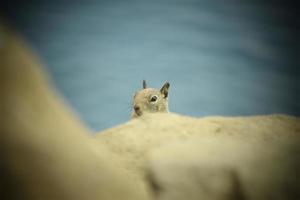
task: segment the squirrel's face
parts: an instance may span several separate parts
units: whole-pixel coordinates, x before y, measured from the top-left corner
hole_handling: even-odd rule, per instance
[[[146,85],[144,81],[144,89],[139,91],[134,95],[133,104],[133,110],[132,117],[138,117],[142,115],[143,113],[148,112],[152,112],[150,113],[157,112],[168,112],[168,90],[170,85],[167,81],[161,89],[146,88]]]

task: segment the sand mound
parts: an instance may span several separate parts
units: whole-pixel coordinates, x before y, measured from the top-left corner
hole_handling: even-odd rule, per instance
[[[115,155],[114,162],[128,170],[128,173],[134,175],[136,180],[146,192],[154,193],[156,199],[244,199],[286,199],[294,197],[298,187],[295,173],[299,166],[299,144],[300,123],[299,118],[283,115],[256,116],[250,117],[208,117],[199,119],[173,114],[165,114],[149,114],[138,119],[134,119],[123,125],[107,130],[96,135],[96,138],[102,146],[108,147]]]

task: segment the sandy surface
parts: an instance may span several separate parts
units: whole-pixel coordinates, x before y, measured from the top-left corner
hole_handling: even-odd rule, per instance
[[[229,162],[234,166],[234,170],[247,170],[246,176],[250,177],[255,174],[258,169],[262,170],[262,174],[269,172],[263,179],[271,177],[275,174],[281,172],[285,175],[286,171],[285,166],[293,165],[293,162],[298,154],[289,155],[289,151],[297,151],[299,154],[299,149],[294,147],[299,143],[300,124],[299,118],[285,115],[254,116],[250,117],[217,117],[193,118],[172,113],[170,114],[149,114],[138,119],[132,120],[125,124],[99,133],[95,136],[99,143],[108,147],[110,151],[115,154],[116,162],[127,170],[129,174],[133,174],[146,193],[149,190],[147,177],[148,173],[155,174],[154,178],[165,188],[169,186],[167,181],[169,177],[180,176],[178,168],[174,167],[174,164],[183,165],[183,169],[187,168],[196,161],[196,167],[205,167],[201,163],[212,163],[222,169],[222,166],[227,166]],[[255,196],[252,191],[247,191],[248,196],[253,199],[264,199],[263,192]],[[252,163],[252,168],[244,165],[240,166],[239,163],[246,161]],[[266,167],[261,169],[254,167],[260,163],[264,164],[269,163]],[[259,178],[243,183],[251,186],[250,182],[261,181]],[[260,185],[257,191],[265,187],[268,181]],[[274,173],[272,166],[281,164],[282,168],[277,167]],[[281,151],[284,153],[278,155],[286,159],[277,159],[276,155]],[[166,180],[159,180],[164,178],[161,172],[170,172],[165,174]],[[182,192],[184,194],[184,186],[180,181]],[[175,199],[174,196],[166,198],[161,199]],[[209,156],[213,151],[214,159]],[[290,162],[283,165],[280,161]],[[163,163],[170,161],[169,166]],[[211,196],[207,199],[218,199]],[[277,181],[283,179],[281,175]],[[265,152],[265,147],[270,148]],[[194,198],[199,199],[199,194]],[[229,158],[231,154],[235,158]],[[179,199],[184,197],[177,195]],[[210,178],[206,176],[206,181]],[[271,178],[269,182],[274,181]]]

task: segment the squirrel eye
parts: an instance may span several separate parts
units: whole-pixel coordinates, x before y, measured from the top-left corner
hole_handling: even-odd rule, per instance
[[[156,102],[158,97],[155,95],[151,97],[150,101],[152,102]]]

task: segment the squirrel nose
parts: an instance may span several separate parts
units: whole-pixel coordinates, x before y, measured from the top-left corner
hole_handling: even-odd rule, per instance
[[[140,107],[136,105],[135,104],[134,109],[136,112],[140,110]]]

